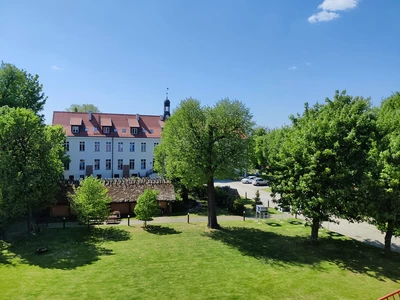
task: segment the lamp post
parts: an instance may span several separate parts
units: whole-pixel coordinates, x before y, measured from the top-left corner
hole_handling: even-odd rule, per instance
[[[128,215],[128,226],[130,226],[130,215]]]
[[[187,223],[189,223],[190,213],[188,211],[187,218]]]

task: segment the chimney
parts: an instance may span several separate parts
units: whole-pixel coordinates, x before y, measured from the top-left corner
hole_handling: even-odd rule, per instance
[[[136,114],[136,118],[138,122],[140,119],[140,115],[138,114]]]
[[[93,120],[92,119],[92,111],[90,111],[88,112],[89,116],[89,121]]]

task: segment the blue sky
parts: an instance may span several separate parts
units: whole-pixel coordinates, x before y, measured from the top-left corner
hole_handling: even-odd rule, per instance
[[[162,114],[166,88],[168,86],[172,109],[185,97],[195,97],[205,105],[213,105],[217,100],[227,97],[243,101],[251,110],[258,125],[274,127],[289,123],[288,115],[303,111],[304,101],[313,104],[333,96],[335,89],[346,89],[349,94],[370,97],[377,106],[381,100],[400,88],[400,0],[249,0],[245,1],[231,0],[196,1],[187,0],[105,1],[33,1],[1,0],[0,5],[0,59],[39,75],[48,99],[45,108],[46,123],[51,123],[53,110],[62,110],[74,103],[94,103],[102,112],[153,114]]]

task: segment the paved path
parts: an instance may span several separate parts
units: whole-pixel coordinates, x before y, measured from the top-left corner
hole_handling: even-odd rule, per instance
[[[379,231],[376,227],[367,223],[351,223],[345,220],[337,219],[338,224],[331,222],[325,222],[321,225],[327,229],[344,235],[360,241],[365,242],[384,249],[384,234]],[[262,190],[264,187],[257,187],[250,184],[243,184],[239,181],[216,181],[215,186],[225,186],[227,185],[238,190],[238,191],[241,196],[245,196],[246,191],[248,198],[254,198],[256,190],[259,188],[261,200],[265,206],[270,206],[274,207],[270,193]],[[392,237],[392,250],[395,251],[400,252],[400,238]]]

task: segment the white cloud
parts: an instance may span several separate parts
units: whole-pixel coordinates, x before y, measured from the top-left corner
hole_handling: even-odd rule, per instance
[[[297,66],[293,66],[288,68],[290,70],[296,70],[297,68]]]
[[[360,0],[325,0],[317,7],[323,11],[321,11],[312,15],[308,18],[309,23],[326,22],[331,21],[341,16],[335,11],[342,11],[349,10],[354,8],[358,5],[359,1]]]
[[[54,65],[50,67],[52,68],[50,69],[57,70],[62,70],[60,68]]]
[[[342,11],[352,9],[356,7],[358,3],[359,0],[324,0],[323,3],[318,6],[318,8],[323,10],[326,11]]]
[[[310,23],[325,22],[333,20],[339,17],[340,15],[334,12],[322,11],[321,11],[309,17],[308,20]]]

